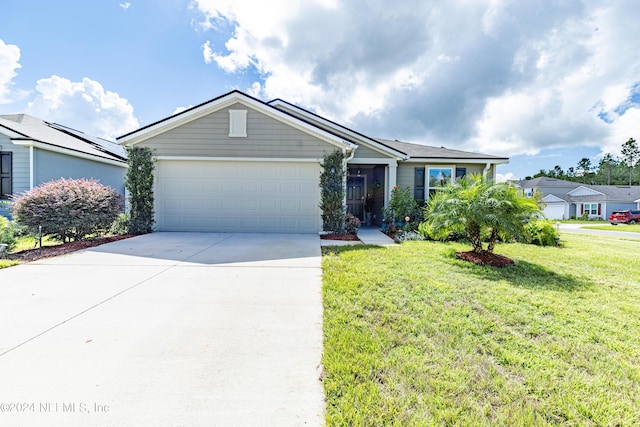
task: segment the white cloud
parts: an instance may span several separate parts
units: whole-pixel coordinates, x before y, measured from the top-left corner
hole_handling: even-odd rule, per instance
[[[180,113],[189,109],[193,107],[193,105],[188,105],[190,106],[182,106],[176,107],[172,114],[171,114],[172,116]]]
[[[373,135],[506,155],[534,154],[543,149],[584,145],[604,147],[619,145],[631,136],[640,139],[637,113],[640,106],[628,101],[640,81],[640,57],[635,54],[640,36],[640,11],[633,0],[606,3],[592,2],[521,2],[513,0],[437,1],[411,0],[394,4],[381,0],[355,0],[351,2],[278,0],[270,2],[246,2],[234,0],[195,0],[195,7],[205,16],[202,28],[217,29],[231,25],[234,30],[224,45],[203,44],[203,58],[230,73],[254,70],[261,74],[259,85],[252,85],[252,92],[266,99],[280,97],[315,109],[319,113]]]
[[[127,10],[131,7],[131,3],[129,2],[125,2],[123,3],[119,3],[119,5],[122,9],[126,11]]]
[[[20,68],[19,60],[21,55],[20,50],[17,45],[8,45],[0,38],[0,104],[4,104],[12,102],[15,97],[12,86],[12,80],[17,75],[16,70]]]
[[[50,122],[56,122],[82,131],[88,134],[111,139],[139,127],[139,123],[133,113],[133,108],[128,100],[111,91],[105,91],[101,84],[88,78],[84,78],[81,82],[73,82],[67,79],[54,75],[49,78],[38,80],[36,87],[37,95],[28,105],[26,112],[34,116]]]
[[[505,174],[496,173],[496,182],[505,182],[514,180],[518,180],[518,177],[513,173],[509,172]]]

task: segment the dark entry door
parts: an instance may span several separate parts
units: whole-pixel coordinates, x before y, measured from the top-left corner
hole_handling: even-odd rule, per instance
[[[365,198],[364,191],[364,177],[349,176],[347,180],[347,212],[350,213],[361,220],[364,220],[364,202]]]

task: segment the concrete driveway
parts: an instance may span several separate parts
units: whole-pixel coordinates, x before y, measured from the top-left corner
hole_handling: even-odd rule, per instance
[[[0,425],[125,425],[290,426],[323,424],[324,396],[319,380],[322,343],[322,318],[320,248],[318,235],[228,234],[204,233],[156,233],[119,241],[77,253],[0,270]]]

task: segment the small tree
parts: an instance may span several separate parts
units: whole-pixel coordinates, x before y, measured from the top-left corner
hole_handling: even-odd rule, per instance
[[[121,211],[122,198],[114,189],[107,187],[92,179],[61,179],[43,184],[31,190],[16,198],[13,205],[13,212],[16,223],[26,226],[28,232],[34,234],[38,233],[41,226],[43,235],[51,235],[64,242],[83,239],[88,235],[105,233]]]
[[[626,163],[629,169],[629,186],[633,185],[632,184],[632,173],[633,169],[636,165],[640,156],[640,149],[635,139],[630,137],[629,140],[624,143],[622,147],[621,153],[623,161]]]
[[[465,231],[471,243],[473,252],[480,253],[486,252],[492,253],[499,238],[515,237],[523,234],[525,220],[535,214],[539,214],[540,210],[536,200],[520,195],[516,187],[507,183],[494,183],[479,175],[473,175],[459,179],[453,183],[449,184],[442,190],[436,193],[429,201],[429,210],[427,222],[435,234],[443,231],[456,232]],[[483,248],[482,235],[489,236],[486,250]]]
[[[128,227],[130,233],[135,234],[142,234],[151,233],[153,226],[154,206],[153,181],[154,162],[151,149],[144,147],[127,147],[129,167],[125,177],[125,186],[129,193],[129,213],[130,215]]]
[[[338,149],[333,152],[324,156],[322,166],[323,170],[320,176],[321,198],[320,208],[322,209],[323,230],[343,235],[345,231],[346,210],[345,199],[345,156],[343,152]]]
[[[583,158],[578,162],[577,167],[577,171],[578,169],[581,173],[583,178],[583,183],[587,183],[587,179],[592,170],[592,167],[591,162],[589,158]]]
[[[388,206],[383,209],[383,219],[385,222],[392,223],[397,221],[404,222],[408,216],[410,221],[421,220],[421,214],[418,203],[413,197],[409,186],[402,188],[396,185],[392,190]]]

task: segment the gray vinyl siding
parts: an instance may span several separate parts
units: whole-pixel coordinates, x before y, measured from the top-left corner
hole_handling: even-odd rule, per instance
[[[413,194],[414,188],[414,175],[416,167],[424,167],[424,165],[409,163],[402,163],[398,165],[397,172],[397,179],[396,183],[399,187],[404,188],[408,185],[411,190],[411,194]]]
[[[24,192],[29,190],[29,148],[15,145],[11,142],[9,138],[4,135],[0,134],[0,145],[2,146],[1,151],[6,152],[12,152],[12,191],[14,196],[17,196]],[[11,218],[11,207],[2,205],[0,205],[0,215]]]
[[[155,150],[155,156],[218,157],[302,158],[320,159],[326,154],[334,150],[335,146],[239,103],[233,105],[187,123],[144,141],[138,144]],[[247,110],[247,137],[229,137],[229,109],[238,110]]]
[[[484,170],[485,165],[467,164],[468,165],[461,164],[460,165],[456,165],[457,167],[462,168],[462,167],[466,168],[466,173],[467,175],[478,174],[482,174]],[[489,171],[488,176],[492,177],[494,167],[492,166]]]
[[[4,135],[0,135],[0,145],[2,145],[2,151],[7,152],[13,152],[12,159],[12,186],[13,194],[16,195],[29,190],[30,177],[29,158],[29,148],[27,147],[15,145]]]
[[[124,179],[126,172],[126,168],[107,164],[100,162],[34,148],[34,187],[43,183],[62,178],[81,179],[79,178],[95,179],[104,185],[112,188],[124,195]]]
[[[360,159],[372,159],[370,158],[379,159],[389,159],[389,156],[381,153],[375,150],[361,144],[359,144],[354,157],[349,163],[356,163]]]

